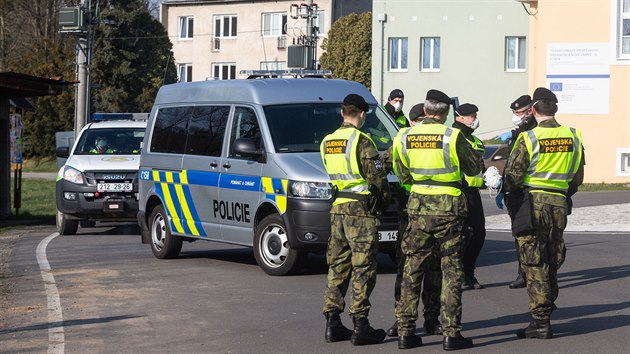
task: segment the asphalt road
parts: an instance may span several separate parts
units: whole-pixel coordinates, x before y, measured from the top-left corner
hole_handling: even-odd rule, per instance
[[[98,224],[96,228],[79,229],[79,235],[48,238],[55,230],[51,227],[36,228],[18,237],[9,261],[9,304],[0,318],[0,352],[67,353],[126,353],[135,352],[186,353],[208,352],[215,353],[386,353],[397,351],[396,339],[389,338],[382,344],[365,347],[354,347],[348,342],[329,344],[323,340],[324,319],[321,313],[326,267],[324,257],[316,255],[309,256],[309,267],[298,276],[272,277],[262,272],[256,264],[251,249],[210,242],[185,243],[180,258],[173,260],[159,260],[153,257],[149,246],[141,244],[135,225]],[[518,340],[513,333],[529,321],[525,289],[511,290],[506,286],[514,277],[516,269],[513,239],[507,232],[489,232],[479,263],[477,277],[487,287],[481,290],[465,291],[463,298],[463,334],[474,339],[475,347],[464,352],[476,353],[623,353],[630,347],[630,302],[628,298],[630,267],[628,234],[586,233],[566,233],[568,257],[559,274],[560,284],[559,310],[551,317],[555,336],[552,340]],[[373,304],[370,319],[374,327],[387,328],[393,323],[393,303],[394,265],[387,256],[380,255],[377,284],[371,298]],[[425,353],[442,352],[441,337],[423,335],[425,346],[417,350]],[[44,239],[49,240],[43,259],[49,263],[52,272],[41,272],[36,249]],[[56,308],[50,289],[53,285],[59,291],[60,307]],[[43,281],[42,274],[53,274],[54,280]],[[347,326],[352,322],[345,314],[341,316]]]

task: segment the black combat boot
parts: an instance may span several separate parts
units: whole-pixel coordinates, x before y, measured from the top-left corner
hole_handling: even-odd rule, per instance
[[[401,349],[408,349],[422,346],[422,341],[421,337],[414,334],[409,335],[405,336],[400,336],[398,342],[398,348]]]
[[[517,277],[514,281],[509,284],[509,288],[511,289],[515,289],[522,288],[526,287],[526,281],[523,275],[523,273],[519,272]]]
[[[387,331],[387,336],[393,337],[397,337],[398,336],[397,323],[396,321]]]
[[[443,345],[443,349],[446,351],[456,350],[469,348],[473,347],[473,343],[472,339],[464,338],[459,332],[457,335],[452,337],[446,336],[444,338]]]
[[[352,335],[352,331],[344,326],[341,321],[340,316],[340,312],[332,311],[325,313],[326,321],[325,340],[330,343],[335,342],[342,341],[350,339]]]
[[[540,320],[532,319],[527,327],[522,329],[517,330],[516,335],[520,338],[527,338],[548,339],[552,338],[552,329],[549,320]]]
[[[380,343],[384,340],[386,336],[386,332],[382,329],[375,330],[371,327],[367,318],[365,317],[361,317],[359,318],[353,318],[354,330],[351,336],[351,343],[356,346],[365,345],[376,344]]]
[[[464,277],[464,281],[462,285],[462,290],[481,289],[483,289],[483,287],[478,281],[475,276],[473,272],[467,272]]]
[[[436,318],[432,318],[427,320],[424,322],[424,329],[426,334],[433,335],[441,335],[442,333],[442,327],[440,321]]]

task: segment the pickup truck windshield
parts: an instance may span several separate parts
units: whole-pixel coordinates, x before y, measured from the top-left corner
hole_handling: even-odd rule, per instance
[[[275,105],[263,107],[274,145],[275,151],[279,153],[302,152],[319,152],[321,142],[326,135],[336,130],[343,122],[340,112],[341,103],[309,103],[305,104]],[[397,127],[380,107],[372,105],[361,130],[372,138],[380,152],[390,147],[397,132]]]
[[[76,155],[103,154],[129,155],[140,153],[140,148],[145,132],[145,128],[99,128],[85,130],[81,136],[76,146],[74,153]]]

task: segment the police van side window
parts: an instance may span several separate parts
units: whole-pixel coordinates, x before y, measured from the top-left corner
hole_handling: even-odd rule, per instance
[[[150,146],[151,152],[158,152],[184,154],[186,144],[187,126],[188,119],[192,112],[192,107],[171,107],[160,109],[157,114]]]
[[[233,144],[236,139],[243,138],[248,138],[253,139],[255,145],[258,150],[261,146],[261,134],[259,124],[257,120],[255,112],[251,108],[245,107],[236,107],[235,110],[231,133],[229,157],[247,159],[233,152]]]
[[[194,108],[188,124],[188,136],[186,152],[188,154],[220,157],[228,118],[230,110],[230,106],[198,106]]]

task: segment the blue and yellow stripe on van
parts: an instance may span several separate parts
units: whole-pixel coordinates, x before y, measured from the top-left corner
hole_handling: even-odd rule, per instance
[[[205,237],[207,236],[201,225],[199,216],[195,207],[190,191],[187,171],[178,172],[166,171],[152,171],[151,177],[155,184],[156,192],[164,202],[168,213],[171,218],[171,228],[177,232],[197,236]]]
[[[287,205],[287,189],[288,179],[280,179],[268,177],[261,177],[262,187],[267,199],[275,201],[278,207],[281,214],[285,213]]]
[[[225,189],[232,189],[260,193],[264,193],[266,200],[275,202],[281,215],[285,213],[287,208],[287,194],[288,180],[279,178],[250,176],[193,170],[184,170],[180,172],[173,171],[141,170],[139,175],[141,180],[150,180],[154,182],[156,192],[165,203],[166,211],[171,218],[171,229],[181,233],[203,237],[207,236],[201,224],[190,190],[189,185],[200,185]],[[183,219],[179,216],[183,214]]]

